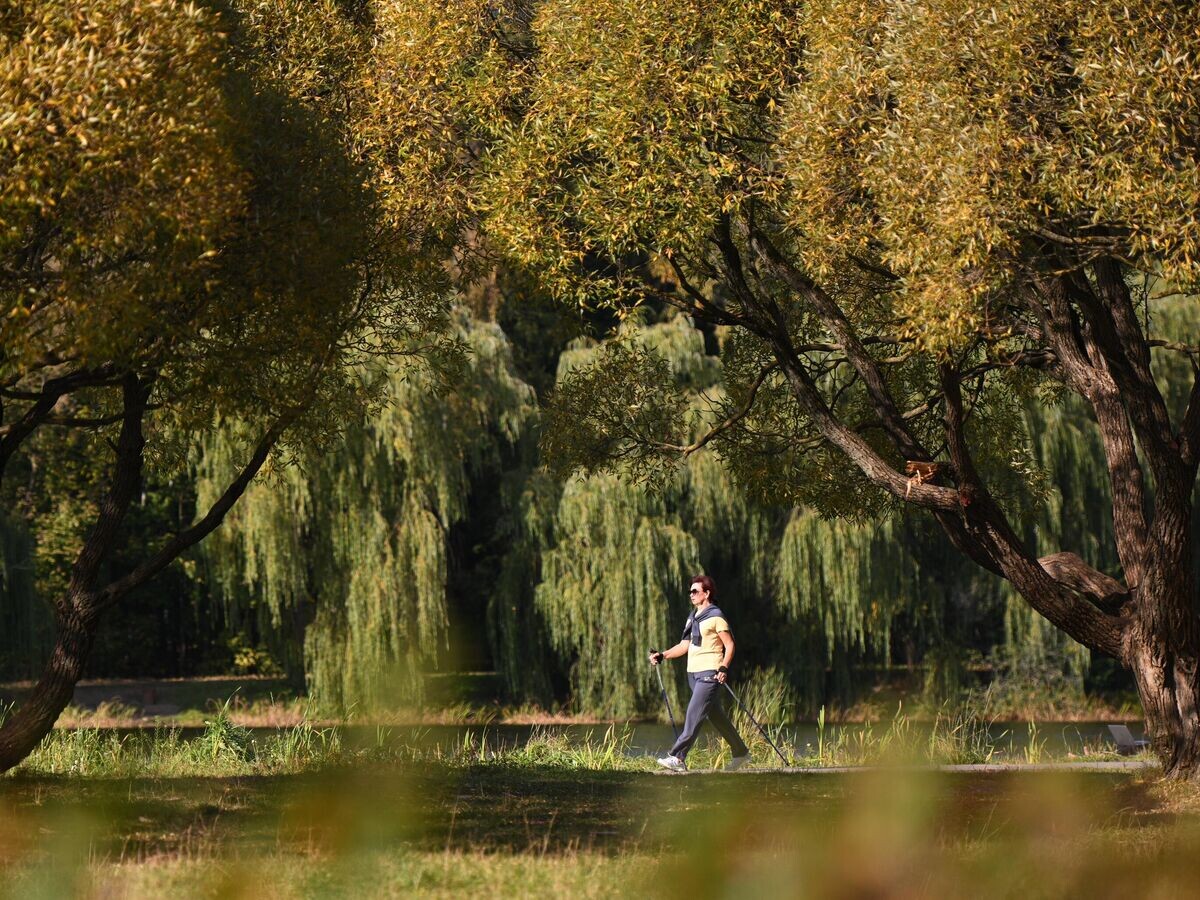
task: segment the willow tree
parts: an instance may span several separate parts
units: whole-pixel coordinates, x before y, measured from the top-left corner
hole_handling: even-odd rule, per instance
[[[1200,176],[1194,137],[1200,118],[1200,9],[1164,0],[1117,5],[1079,0],[1046,6],[1006,0],[983,9],[962,0],[820,0],[802,7],[765,0],[721,4],[566,0],[499,7],[462,0],[408,19],[416,34],[377,62],[388,100],[378,105],[376,136],[407,122],[377,154],[397,171],[449,186],[486,239],[573,302],[627,306],[651,294],[731,333],[724,355],[731,402],[711,437],[740,479],[774,495],[840,514],[877,515],[900,503],[928,511],[957,551],[1008,582],[1031,608],[1083,645],[1119,659],[1135,676],[1155,748],[1169,777],[1190,777],[1200,771],[1200,634],[1191,553],[1192,497],[1200,455],[1200,393],[1194,345],[1167,345],[1152,331],[1158,309],[1132,286],[1161,277],[1185,287],[1200,281],[1200,231],[1194,219]],[[1078,396],[1096,421],[1104,449],[1119,572],[1100,572],[1070,546],[1039,556],[1013,525],[1025,463],[1016,452],[1020,404],[1049,383]],[[557,400],[563,419],[595,423],[591,436],[624,457],[652,461],[686,446],[673,396],[620,387],[655,377],[656,368],[637,359],[596,368]],[[1193,383],[1184,409],[1169,409],[1151,359],[1172,352],[1191,357]],[[549,441],[551,451],[595,465],[587,444]],[[435,90],[410,92],[394,72],[425,73]],[[470,153],[430,153],[466,132]],[[399,113],[431,107],[426,128]],[[521,64],[500,71],[495,62],[507,53]]]
[[[688,508],[694,495],[712,503],[709,533],[736,533],[738,525],[722,514],[737,497],[716,471],[717,484],[705,483],[702,454],[659,491],[647,491],[641,484],[606,473],[574,478],[569,471],[557,471],[562,488],[545,499],[549,523],[536,550],[540,563],[540,578],[533,596],[553,648],[567,669],[574,708],[608,715],[627,716],[656,706],[658,689],[646,676],[642,650],[672,644],[681,621],[672,613],[686,608],[679,602],[687,579],[701,569],[703,535],[696,533]],[[719,366],[703,353],[703,338],[682,317],[674,322],[642,329],[628,328],[616,340],[602,344],[584,338],[559,357],[558,384],[569,383],[573,375],[604,356],[653,353],[662,366],[663,388],[694,396],[717,385]],[[676,685],[670,684],[669,693],[678,704]]]
[[[590,380],[593,366],[653,365],[652,393],[677,392],[691,445],[682,464],[662,473],[641,466],[642,458],[621,459],[619,428],[609,426],[595,434],[586,418],[554,417],[548,442],[586,447],[591,462],[616,461],[613,470],[573,475],[574,460],[551,457],[563,482],[560,491],[537,493],[540,528],[533,532],[533,555],[539,560],[533,593],[519,588],[514,608],[532,599],[560,663],[567,671],[573,703],[578,710],[616,716],[661,709],[656,685],[647,675],[640,650],[672,642],[687,608],[684,590],[689,576],[703,570],[717,577],[720,601],[742,638],[739,668],[775,672],[775,685],[786,685],[785,704],[796,701],[813,712],[832,698],[852,698],[854,670],[865,663],[888,662],[895,625],[923,651],[958,638],[948,612],[954,591],[965,590],[960,569],[928,574],[924,562],[941,562],[944,555],[911,555],[928,541],[912,519],[897,517],[882,524],[831,519],[808,507],[785,508],[767,498],[746,497],[714,449],[694,443],[719,420],[725,396],[721,360],[706,350],[704,337],[684,315],[639,327],[637,316],[606,342],[580,341],[562,355],[556,390],[570,394]],[[636,429],[642,408],[651,412],[640,428],[657,431],[658,406],[628,394],[620,404]],[[987,612],[998,627],[1000,600],[993,589]],[[528,554],[524,544],[517,544],[516,557]]]
[[[106,485],[90,519],[79,520],[65,589],[52,599],[58,637],[31,696],[0,726],[0,771],[16,765],[44,735],[72,695],[103,614],[217,526],[273,451],[327,439],[344,419],[372,399],[347,362],[369,348],[390,346],[437,316],[441,304],[395,282],[400,262],[391,233],[379,224],[345,127],[346,88],[362,49],[335,5],[246,0],[216,13],[188,4],[102,0],[18,2],[0,11],[0,395],[0,465],[48,428],[77,429],[107,466]],[[186,446],[219,415],[245,423],[237,468],[194,521],[123,572],[105,571],[147,466],[180,466]]]
[[[265,625],[286,642],[302,643],[304,668],[312,694],[334,708],[377,708],[421,698],[421,673],[436,664],[447,637],[447,585],[450,531],[465,518],[472,488],[483,473],[500,470],[500,457],[518,446],[536,409],[532,389],[513,374],[510,347],[497,326],[473,321],[459,308],[448,336],[467,352],[460,372],[438,374],[422,361],[376,361],[362,373],[377,383],[382,405],[348,427],[336,451],[318,454],[274,480],[252,485],[223,531],[205,543],[204,555],[222,596],[232,609],[259,609]],[[235,465],[229,454],[237,436],[226,431],[211,436],[200,453],[198,491],[202,501],[219,493]]]

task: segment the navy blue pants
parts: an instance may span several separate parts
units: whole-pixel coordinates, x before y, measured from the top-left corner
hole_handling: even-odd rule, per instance
[[[735,729],[722,704],[722,696],[726,688],[715,680],[716,670],[688,673],[688,682],[692,692],[686,714],[684,727],[670,754],[681,760],[685,758],[697,738],[701,726],[707,718],[732,749],[733,757],[742,756],[748,754],[748,749]]]

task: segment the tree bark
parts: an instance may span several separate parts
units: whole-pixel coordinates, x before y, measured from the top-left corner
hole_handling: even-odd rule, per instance
[[[1176,484],[1177,489],[1159,499],[1150,538],[1150,556],[1125,639],[1125,661],[1135,676],[1153,749],[1162,763],[1165,777],[1188,779],[1200,778],[1200,710],[1196,707],[1200,691],[1200,622],[1195,611],[1196,596],[1191,555],[1191,492]]]
[[[1161,763],[1164,777],[1182,780],[1200,778],[1200,719],[1197,715],[1197,672],[1200,648],[1189,635],[1169,635],[1153,629],[1155,623],[1138,621],[1128,632],[1129,655],[1127,661],[1135,677],[1152,748]]]
[[[0,727],[0,772],[8,771],[26,758],[49,732],[60,714],[70,701],[76,684],[83,672],[94,638],[95,618],[86,614],[73,613],[59,619],[57,640],[45,669],[30,695]]]

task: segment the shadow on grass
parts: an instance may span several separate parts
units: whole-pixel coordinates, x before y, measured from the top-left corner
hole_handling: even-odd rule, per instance
[[[944,773],[883,770],[828,776],[750,774],[674,777],[634,771],[596,771],[537,765],[412,765],[343,768],[318,774],[206,778],[104,779],[73,777],[11,777],[0,779],[0,896],[64,896],[97,891],[125,897],[218,892],[222,896],[372,896],[430,892],[441,895],[686,896],[910,897],[915,896],[1113,896],[1138,884],[1164,887],[1165,895],[1190,881],[1200,844],[1200,792],[1122,773]],[[288,889],[261,891],[268,876]]]
[[[1124,815],[1131,826],[1174,823],[1175,814],[1157,809],[1144,781],[1124,775],[1088,774],[1064,778],[1051,774],[890,775],[886,773],[821,777],[749,775],[676,778],[636,772],[568,771],[551,767],[481,766],[449,769],[432,766],[360,768],[305,775],[162,779],[7,778],[0,780],[0,861],[10,863],[36,855],[58,836],[72,831],[71,846],[85,843],[92,859],[143,859],[163,854],[244,856],[286,850],[337,853],[351,847],[405,846],[417,849],[519,853],[582,850],[601,853],[685,850],[718,824],[735,830],[725,838],[760,834],[770,844],[770,825],[834,821],[872,797],[889,796],[895,785],[903,784],[910,812],[923,810],[937,819],[942,838],[969,839],[983,827],[1000,834],[1025,796],[1068,790],[1074,804],[1090,803],[1084,817],[1098,826]]]

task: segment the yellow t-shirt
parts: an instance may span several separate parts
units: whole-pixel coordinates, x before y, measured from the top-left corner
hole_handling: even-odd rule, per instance
[[[711,615],[699,622],[700,644],[691,643],[688,649],[687,672],[696,672],[717,670],[724,656],[724,646],[718,636],[719,632],[729,632],[730,629],[725,619],[720,615]],[[689,630],[691,620],[689,617]]]

